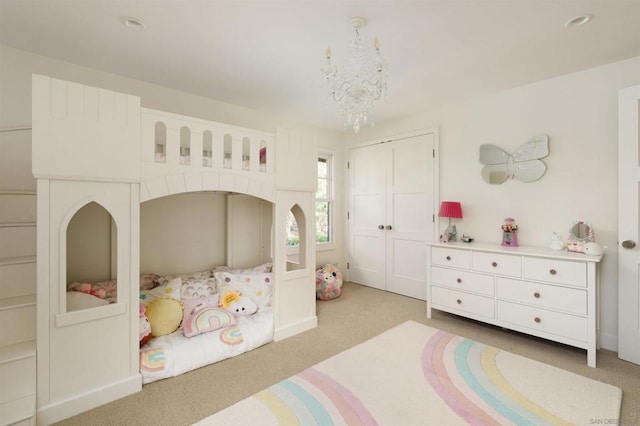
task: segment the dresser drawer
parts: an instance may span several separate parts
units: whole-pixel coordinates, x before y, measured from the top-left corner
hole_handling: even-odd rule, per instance
[[[498,299],[509,300],[535,306],[552,309],[574,314],[583,315],[587,315],[587,294],[586,290],[555,286],[549,284],[535,283],[505,278],[499,277],[496,284],[496,294]]]
[[[462,290],[492,296],[494,295],[494,277],[490,275],[485,275],[459,270],[442,268],[433,266],[431,279],[433,285],[451,288],[457,290]]]
[[[495,303],[493,298],[467,293],[439,287],[432,287],[431,295],[432,303],[435,308],[442,307],[453,312],[457,311],[481,316],[490,319],[494,319]]]
[[[477,271],[507,276],[521,277],[522,265],[520,256],[512,255],[506,255],[493,253],[473,252],[472,266],[475,271]]]
[[[471,265],[471,252],[464,250],[460,250],[436,247],[433,247],[431,253],[431,261],[433,265],[447,266],[466,269],[470,269]]]
[[[507,323],[575,340],[587,342],[587,318],[556,312],[534,307],[499,300],[497,303],[497,317],[498,321]]]
[[[531,258],[524,258],[524,277],[528,279],[544,281],[554,283],[564,284],[583,287],[587,286],[587,265],[582,262],[573,262],[553,259]]]

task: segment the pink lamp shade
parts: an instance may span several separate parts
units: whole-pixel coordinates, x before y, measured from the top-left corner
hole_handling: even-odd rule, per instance
[[[463,216],[460,202],[448,201],[442,201],[440,207],[439,213],[439,217],[454,218],[462,218]]]

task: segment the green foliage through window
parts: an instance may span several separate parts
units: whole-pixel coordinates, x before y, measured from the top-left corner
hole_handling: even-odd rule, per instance
[[[332,242],[332,200],[333,196],[332,175],[332,156],[328,154],[323,154],[318,159],[317,165],[318,167],[318,183],[315,197],[316,201],[315,203],[316,235],[315,239],[316,243],[328,243]]]

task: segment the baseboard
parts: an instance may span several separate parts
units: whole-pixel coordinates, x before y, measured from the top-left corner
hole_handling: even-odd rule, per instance
[[[138,373],[135,376],[129,377],[119,382],[114,383],[108,386],[78,395],[74,398],[61,401],[38,408],[37,413],[37,425],[48,425],[73,416],[97,407],[140,391],[142,388],[142,378]]]
[[[284,327],[276,328],[274,335],[274,341],[278,341],[295,335],[300,333],[317,327],[318,323],[317,315],[296,323],[288,325]]]

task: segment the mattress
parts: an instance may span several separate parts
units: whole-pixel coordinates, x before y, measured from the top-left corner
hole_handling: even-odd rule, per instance
[[[241,354],[273,341],[274,329],[273,309],[269,306],[261,309],[254,315],[247,317],[239,317],[237,325],[220,329],[188,338],[179,330],[169,335],[156,337],[140,349],[140,371],[144,384],[179,375],[198,368]]]

